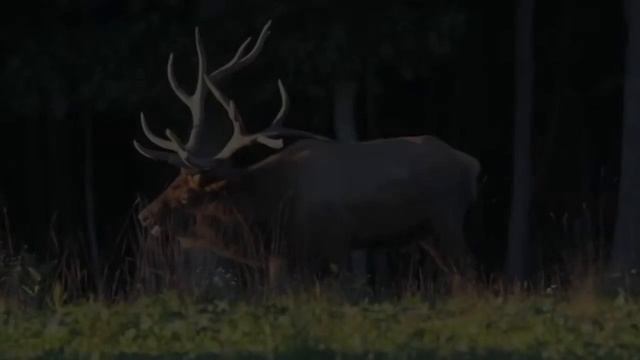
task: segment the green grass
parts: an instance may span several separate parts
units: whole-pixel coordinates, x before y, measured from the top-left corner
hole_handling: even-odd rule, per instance
[[[415,298],[407,298],[396,302],[351,304],[316,296],[291,296],[253,303],[232,303],[222,302],[196,303],[169,294],[161,296],[144,298],[134,302],[109,305],[92,302],[62,306],[56,309],[24,311],[0,301],[0,358],[101,358],[138,359],[209,358],[364,359],[417,359],[434,358],[505,359],[522,358],[531,359],[638,358],[640,354],[640,305],[624,297],[608,300],[587,296],[575,296],[571,298],[536,296],[513,296],[506,298],[473,294],[455,296],[434,304]]]

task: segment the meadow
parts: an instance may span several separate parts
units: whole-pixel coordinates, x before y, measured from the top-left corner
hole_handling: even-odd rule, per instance
[[[32,310],[6,300],[0,301],[0,357],[8,359],[212,359],[419,359],[442,358],[471,359],[631,359],[640,357],[640,303],[621,292],[615,297],[602,297],[583,292],[548,291],[537,294],[513,292],[507,295],[474,290],[439,298],[430,298],[408,295],[396,300],[353,302],[322,292],[275,296],[243,301],[206,300],[200,301],[171,292],[112,303],[88,300],[64,304],[53,295],[44,307]]]
[[[244,292],[230,285],[236,280],[213,265],[211,274],[187,267],[172,275],[166,270],[172,256],[164,256],[168,250],[139,236],[135,271],[121,270],[132,279],[113,277],[114,285],[121,283],[127,285],[119,291],[105,280],[102,288],[114,290],[102,297],[91,296],[90,278],[81,269],[81,258],[71,253],[43,262],[11,243],[10,235],[0,244],[0,308],[0,359],[499,359],[640,359],[640,315],[639,278],[637,272],[624,276],[611,277],[590,261],[570,271],[570,281],[563,281],[560,277],[531,286],[520,286],[498,281],[462,283],[443,293],[428,287],[407,287],[405,291],[376,297],[367,287],[350,282],[340,284],[329,281],[303,291],[270,293],[253,284]],[[202,263],[211,264],[205,253],[197,253]],[[180,279],[177,288],[171,279]]]

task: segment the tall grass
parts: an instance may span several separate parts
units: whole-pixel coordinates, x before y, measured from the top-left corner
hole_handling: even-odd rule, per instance
[[[629,287],[631,282],[617,282],[613,292],[601,291],[612,283],[600,255],[588,244],[580,251],[565,254],[561,268],[551,275],[542,273],[534,282],[512,282],[494,275],[460,280],[446,292],[429,276],[415,276],[391,296],[378,296],[350,277],[331,278],[308,287],[277,293],[266,291],[264,270],[248,267],[224,267],[221,261],[203,256],[201,247],[193,253],[179,247],[172,237],[154,238],[139,226],[135,216],[144,204],[137,201],[132,207],[128,219],[114,240],[118,250],[105,261],[107,267],[101,277],[106,298],[96,299],[91,290],[96,288],[86,270],[87,253],[77,243],[80,238],[59,239],[52,226],[49,236],[55,256],[39,261],[23,247],[13,234],[6,209],[0,226],[0,356],[12,358],[114,357],[131,358],[165,354],[166,358],[192,356],[224,356],[228,358],[425,358],[433,357],[498,358],[628,358],[640,352],[640,308]],[[256,247],[247,250],[247,256],[259,258],[266,250]],[[413,273],[420,275],[419,266],[410,265]]]
[[[501,297],[526,294],[533,296],[560,294],[588,299],[606,295],[615,298],[633,295],[638,281],[638,274],[608,274],[606,267],[602,218],[595,223],[588,208],[583,204],[583,211],[574,219],[581,226],[570,226],[569,216],[555,216],[560,233],[550,233],[560,239],[573,239],[569,251],[563,251],[557,266],[552,272],[543,267],[535,281],[515,283],[494,274],[482,274],[473,278],[458,279],[456,284],[444,283],[432,275],[435,267],[425,258],[421,259],[422,265],[418,266],[414,251],[409,251],[407,267],[413,276],[390,292],[374,292],[358,279],[348,276],[319,283],[306,291],[313,292],[324,291],[353,302],[395,299],[418,296],[433,302],[444,294],[455,297],[476,297],[483,293]],[[172,291],[182,296],[206,301],[211,299],[240,300],[270,298],[266,283],[268,276],[264,268],[235,264],[215,256],[204,248],[186,249],[179,246],[175,234],[167,234],[163,237],[150,236],[137,220],[137,215],[146,204],[138,199],[131,207],[126,220],[113,241],[117,250],[105,257],[105,267],[99,277],[102,289],[106,289],[103,300],[110,303],[133,300]],[[59,238],[52,223],[48,240],[53,251],[50,257],[39,260],[25,248],[13,234],[7,209],[3,209],[0,224],[0,298],[29,306],[42,306],[93,299],[98,284],[92,283],[94,277],[88,274],[88,252],[80,244],[85,243],[81,233],[64,239]],[[267,249],[258,245],[263,242],[253,238],[249,226],[239,214],[231,209],[225,214],[216,209],[218,216],[224,216],[231,225],[217,234],[217,241],[225,241],[224,237],[234,237],[245,249],[243,256],[261,262],[266,262]],[[275,226],[271,251],[279,250],[280,228]],[[279,223],[284,221],[285,208],[273,217]]]

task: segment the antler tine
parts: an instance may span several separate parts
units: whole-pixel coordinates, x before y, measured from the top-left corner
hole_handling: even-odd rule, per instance
[[[264,26],[253,48],[250,53],[240,59],[243,54],[246,47],[251,40],[251,37],[246,39],[237,51],[235,55],[228,63],[209,74],[209,78],[213,81],[217,80],[229,74],[233,73],[254,61],[262,49],[267,37],[270,33],[269,29],[272,22],[270,19]]]
[[[239,112],[239,111],[235,105],[234,101],[226,97],[208,77],[204,76],[204,81],[207,86],[213,94],[216,99],[222,104],[226,111],[233,125],[233,133],[232,137],[237,135],[246,135],[246,128]]]
[[[238,109],[233,100],[229,100],[210,80],[208,77],[204,77],[205,82],[218,101],[224,106],[231,121],[233,126],[232,135],[225,146],[215,157],[215,159],[222,159],[230,157],[236,151],[241,148],[250,144],[254,141],[258,141],[269,147],[281,149],[284,143],[280,140],[269,139],[262,137],[260,133],[251,135],[247,134],[246,128]],[[288,98],[282,85],[279,81],[283,105],[279,113],[272,125],[277,125],[287,112],[288,104]]]
[[[255,135],[257,141],[269,147],[276,149],[282,148],[283,144],[282,139],[273,139],[270,137],[298,136],[318,139],[319,140],[329,140],[328,138],[308,132],[281,127],[284,118],[288,112],[290,106],[288,94],[280,78],[278,80],[278,86],[281,98],[281,106],[280,110],[268,128]]]
[[[245,49],[248,45],[252,39],[252,37],[248,37],[240,46],[231,60],[221,67],[210,74],[209,77],[217,80],[223,76],[222,72],[228,69],[232,66],[237,63],[244,53]]]
[[[248,135],[242,118],[233,100],[229,100],[211,81],[208,77],[204,77],[205,82],[218,101],[224,106],[233,125],[233,130],[231,138],[225,146],[215,158],[220,159],[227,158],[240,148],[250,144],[254,141],[260,142],[269,147],[278,149],[283,147],[282,140],[269,139],[258,134],[252,135]],[[279,85],[282,102],[281,108],[278,114],[272,123],[272,126],[278,126],[286,114],[289,106],[288,97],[280,80]]]
[[[148,126],[143,112],[140,112],[140,121],[143,132],[151,142],[158,146],[167,150],[176,150],[172,142],[168,141],[157,136],[152,132]]]
[[[279,91],[281,98],[281,107],[278,113],[272,122],[270,127],[280,126],[284,118],[287,114],[290,106],[289,99],[288,95],[281,80],[282,79],[278,79],[278,85]]]
[[[182,160],[174,153],[163,151],[152,150],[145,147],[140,144],[135,140],[133,140],[133,144],[137,151],[144,156],[157,161],[163,161],[179,167],[182,165]]]
[[[268,129],[272,129],[281,127],[282,122],[288,112],[289,108],[289,97],[280,78],[278,80],[278,86],[281,99],[281,108]],[[266,146],[275,149],[279,149],[283,147],[284,143],[282,139],[272,139],[266,136],[258,134],[256,141],[261,143]]]
[[[195,89],[193,95],[187,95],[185,91],[180,87],[175,78],[173,67],[173,54],[170,55],[167,67],[167,75],[171,86],[175,93],[190,109],[192,117],[192,127],[189,141],[186,145],[169,129],[166,130],[166,136],[170,139],[171,149],[175,151],[185,164],[193,168],[193,165],[189,159],[189,150],[192,140],[198,137],[197,133],[200,129],[200,125],[203,120],[204,92],[203,90],[204,86],[203,77],[205,77],[206,65],[206,56],[202,48],[202,44],[198,26],[195,29],[195,40],[198,63],[198,75]]]
[[[224,159],[228,158],[232,155],[239,149],[251,143],[252,141],[252,136],[246,134],[244,124],[237,108],[233,100],[229,100],[228,115],[232,122],[233,126],[232,134],[226,145],[224,147],[213,159]]]
[[[270,32],[271,21],[269,20],[264,26],[252,50],[245,56],[245,52],[252,38],[247,38],[238,49],[235,55],[228,63],[208,75],[206,73],[206,57],[203,49],[198,27],[195,28],[195,38],[198,61],[198,75],[196,87],[193,94],[187,94],[178,83],[175,77],[173,66],[173,54],[170,55],[167,65],[167,76],[172,89],[179,99],[189,107],[192,117],[192,127],[188,142],[184,144],[178,136],[167,128],[165,132],[166,139],[153,134],[147,124],[143,112],[140,116],[141,126],[147,138],[156,145],[168,151],[159,151],[147,149],[134,140],[134,147],[143,155],[152,159],[165,161],[180,167],[189,167],[199,169],[206,169],[216,165],[217,160],[226,159],[233,155],[239,149],[255,142],[259,142],[271,148],[278,149],[283,148],[283,141],[280,137],[291,136],[330,140],[324,137],[303,131],[282,127],[282,122],[289,109],[289,98],[281,80],[277,80],[282,104],[278,113],[268,128],[260,132],[252,134],[247,133],[243,120],[235,103],[221,92],[215,85],[215,81],[240,69],[254,61],[262,49],[266,39]],[[233,125],[233,132],[230,139],[220,152],[216,156],[206,155],[204,149],[196,149],[204,140],[204,132],[207,127],[203,125],[204,87],[204,83],[225,109]]]
[[[232,112],[231,111],[230,106],[230,102],[229,98],[224,95],[217,86],[213,84],[209,77],[205,76],[203,77],[204,81],[207,86],[213,94],[216,99],[221,103],[227,112],[228,113]]]
[[[229,107],[229,115],[233,125],[233,133],[239,136],[243,136],[247,134],[246,128],[243,120],[238,109],[233,100],[230,100]]]
[[[271,24],[270,19],[263,28],[252,50],[246,55],[244,55],[246,49],[251,40],[251,37],[247,38],[241,45],[232,59],[226,64],[213,72],[208,77],[201,72],[198,81],[198,91],[201,90],[201,81],[203,81],[213,94],[216,99],[221,103],[227,112],[233,126],[233,132],[231,137],[227,143],[213,159],[222,159],[230,157],[236,151],[241,148],[248,145],[257,140],[261,140],[265,145],[276,148],[280,148],[283,146],[282,141],[270,139],[263,139],[259,134],[253,135],[248,135],[244,123],[237,107],[234,102],[222,93],[213,82],[225,76],[233,73],[254,61],[262,49],[268,35]],[[188,153],[180,145],[179,139],[173,134],[168,131],[167,134],[176,148],[176,152],[187,163],[189,163]],[[283,100],[286,109],[281,109],[280,114],[282,118],[286,112],[288,105],[285,91]],[[192,159],[199,163],[203,163],[203,161],[196,159]],[[203,57],[199,49],[199,59]],[[198,37],[197,42],[198,50],[200,47]]]
[[[167,76],[172,89],[181,100],[194,112],[202,113],[194,110],[200,110],[202,107],[203,84],[201,79],[203,74],[205,73],[206,63],[206,56],[203,51],[198,26],[195,29],[195,37],[196,49],[198,60],[198,74],[196,88],[192,95],[188,95],[178,83],[175,77],[173,66],[173,61],[174,57],[172,52],[170,55],[167,65]]]
[[[143,132],[148,139],[157,146],[170,151],[158,151],[149,149],[141,145],[136,141],[134,139],[134,146],[142,155],[155,160],[165,161],[171,164],[181,166],[179,157],[175,154],[179,149],[174,142],[163,139],[154,134],[147,125],[144,113],[140,112],[140,121]]]
[[[224,106],[233,125],[233,131],[230,139],[224,147],[213,159],[225,159],[231,156],[238,150],[255,142],[257,142],[274,149],[281,149],[284,145],[282,139],[273,139],[272,137],[298,136],[323,140],[330,140],[322,136],[299,130],[290,129],[282,127],[282,122],[289,109],[289,98],[285,88],[281,80],[277,80],[281,99],[281,107],[278,113],[268,128],[260,132],[252,134],[248,134],[240,114],[233,100],[228,100],[207,76],[204,79],[207,86],[222,105]]]
[[[206,55],[203,48],[198,26],[195,29],[195,35],[196,49],[198,60],[198,72],[196,84],[196,88],[194,92],[193,99],[194,104],[192,109],[194,130],[202,119],[204,103],[204,85],[203,78],[206,72]]]

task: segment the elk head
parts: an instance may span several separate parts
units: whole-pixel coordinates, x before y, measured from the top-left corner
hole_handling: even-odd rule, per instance
[[[185,144],[175,133],[168,129],[165,132],[166,138],[155,136],[148,126],[142,112],[140,116],[141,127],[147,138],[162,150],[152,150],[133,140],[134,147],[143,155],[151,159],[163,161],[180,168],[180,174],[164,191],[139,214],[139,218],[145,227],[152,229],[152,233],[158,233],[171,211],[178,208],[183,209],[205,199],[205,195],[223,184],[229,176],[240,173],[245,170],[234,168],[231,164],[231,158],[239,149],[258,143],[274,149],[281,149],[283,145],[283,137],[291,136],[327,140],[324,137],[303,131],[283,127],[282,122],[289,108],[288,96],[282,83],[279,79],[278,84],[282,105],[276,117],[266,129],[257,133],[248,133],[235,103],[221,92],[216,85],[219,80],[234,73],[255,60],[269,34],[270,20],[263,28],[252,50],[246,54],[246,49],[252,38],[246,39],[229,62],[211,73],[206,73],[206,57],[202,46],[198,28],[195,29],[195,39],[198,62],[198,71],[195,91],[188,95],[177,83],[173,69],[173,53],[169,57],[167,68],[167,77],[172,89],[180,100],[187,105],[191,113],[192,124],[188,140]],[[215,124],[205,121],[203,106],[207,88],[225,109],[233,127],[232,134],[226,144],[215,144],[210,137],[215,129]]]

